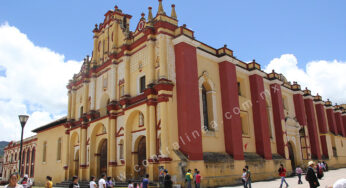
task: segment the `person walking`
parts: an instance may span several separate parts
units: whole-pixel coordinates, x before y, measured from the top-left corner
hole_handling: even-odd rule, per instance
[[[310,188],[316,188],[320,186],[320,185],[317,178],[313,168],[314,168],[314,163],[313,161],[309,161],[308,164],[308,168],[306,176],[306,180],[309,182]]]
[[[196,187],[196,188],[200,188],[201,180],[201,178],[200,171],[197,171],[197,173],[195,177]]]
[[[23,187],[24,188],[28,188],[28,178],[26,177],[24,177],[21,183],[21,184]]]
[[[107,174],[103,173],[102,172],[101,177],[98,182],[99,188],[106,188],[106,183],[105,178],[106,180],[106,175]]]
[[[9,184],[4,187],[7,188],[23,188],[23,186],[17,183],[18,181],[18,174],[16,173],[12,173],[9,178],[8,180]]]
[[[168,171],[166,168],[164,171],[164,188],[172,188],[172,187],[173,181],[172,183],[171,177],[168,173]]]
[[[107,176],[106,184],[106,188],[113,188],[113,183],[110,176],[108,178]]]
[[[286,187],[290,187],[289,186],[285,179],[286,175],[286,170],[283,165],[284,164],[280,164],[280,167],[278,171],[279,173],[280,178],[281,176],[281,181],[280,188],[282,188],[282,185],[284,181],[286,185]]]
[[[95,177],[93,176],[91,176],[89,186],[91,188],[97,188],[97,185],[95,181]]]
[[[48,188],[52,188],[53,186],[52,177],[48,176],[46,178],[46,181],[47,179],[46,186],[44,187]]]
[[[317,177],[318,179],[322,179],[322,178],[324,175],[323,171],[323,167],[322,167],[321,163],[319,163],[316,165],[316,169]]]
[[[251,188],[251,171],[250,171],[248,166],[247,165],[245,166],[246,172],[246,178],[245,187]]]
[[[302,173],[303,173],[302,169],[298,166],[296,169],[296,173],[298,177],[298,184],[303,184],[302,180],[301,179]]]
[[[195,167],[194,171],[193,178],[195,186],[195,188],[197,188],[196,177],[198,171]]]
[[[26,179],[26,188],[30,188],[32,186],[32,182],[28,175],[26,174],[25,174],[21,184],[23,184],[24,179]],[[23,186],[24,188],[24,185]]]
[[[185,181],[187,184],[187,188],[192,188],[192,187],[191,183],[193,179],[193,175],[191,173],[191,169],[188,169],[188,170],[185,176]]]
[[[145,178],[143,178],[142,183],[142,188],[148,188],[149,182],[149,174],[146,174]]]
[[[247,188],[246,183],[246,170],[247,169],[243,168],[243,173],[241,177],[242,179],[242,181],[244,188]]]
[[[129,180],[128,183],[128,188],[133,188],[134,187],[131,180]]]
[[[76,176],[75,175],[72,179],[72,182],[69,186],[69,188],[79,188],[80,187],[78,182],[79,178]]]

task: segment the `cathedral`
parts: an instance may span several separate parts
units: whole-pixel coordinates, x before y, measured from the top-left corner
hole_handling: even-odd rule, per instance
[[[278,177],[277,170],[281,162],[290,173],[297,166],[306,166],[309,160],[324,160],[333,168],[346,167],[346,105],[335,105],[318,95],[313,96],[308,88],[302,89],[297,81],[292,83],[286,80],[285,76],[274,71],[267,73],[262,70],[260,64],[254,60],[248,63],[236,58],[226,45],[219,48],[214,48],[196,38],[193,31],[185,25],[179,25],[175,5],[171,5],[171,14],[166,13],[160,0],[156,15],[152,13],[152,8],[148,7],[148,16],[142,13],[135,30],[131,32],[129,25],[132,16],[122,11],[116,6],[105,14],[104,20],[93,29],[93,47],[92,56],[85,58],[79,73],[75,74],[67,85],[68,95],[67,116],[33,130],[36,134],[34,149],[36,153],[34,160],[35,168],[34,180],[36,185],[44,185],[46,175],[52,176],[55,183],[70,179],[76,175],[82,180],[87,180],[92,176],[100,177],[101,172],[113,177],[118,181],[138,180],[148,173],[151,181],[157,181],[162,169],[167,169],[175,184],[184,184],[184,175],[187,169],[198,169],[202,177],[202,186],[218,186],[236,184],[241,182],[240,176],[245,165],[249,166],[254,181]],[[5,155],[12,155],[13,146],[5,150]]]

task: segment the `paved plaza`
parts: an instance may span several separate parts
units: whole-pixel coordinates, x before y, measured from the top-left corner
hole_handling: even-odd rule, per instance
[[[340,179],[345,178],[346,178],[346,168],[341,168],[343,169],[333,170],[328,170],[330,171],[324,173],[324,177],[320,181],[319,179],[320,184],[320,188],[328,188],[333,186],[333,183]],[[269,181],[264,181],[256,182],[252,183],[252,187],[255,188],[276,188],[280,187],[280,183],[281,181],[280,179],[277,179]],[[290,188],[307,188],[309,187],[308,183],[305,179],[305,175],[303,175],[302,178],[303,184],[298,185],[297,182],[298,182],[298,178],[297,176],[286,178],[286,180],[288,183]],[[231,186],[229,187],[236,188],[243,188],[243,186]]]

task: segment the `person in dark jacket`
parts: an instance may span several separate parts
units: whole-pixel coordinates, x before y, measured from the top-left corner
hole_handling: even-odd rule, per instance
[[[308,166],[308,168],[306,176],[306,180],[309,182],[310,188],[316,188],[320,186],[320,185],[316,176],[314,169],[314,163],[313,161],[309,161]]]
[[[166,168],[164,171],[164,188],[172,188],[172,182],[171,177],[168,173],[168,171]]]

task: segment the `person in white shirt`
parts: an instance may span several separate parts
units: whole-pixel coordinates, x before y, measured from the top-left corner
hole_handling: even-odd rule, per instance
[[[101,177],[98,183],[99,187],[100,188],[106,188],[106,180],[105,182],[106,175],[104,172],[101,176]]]
[[[97,188],[97,185],[95,181],[95,177],[93,175],[90,180],[89,187],[92,188]]]
[[[243,168],[242,181],[244,188],[247,188],[246,183],[246,179],[247,173],[245,168]]]

